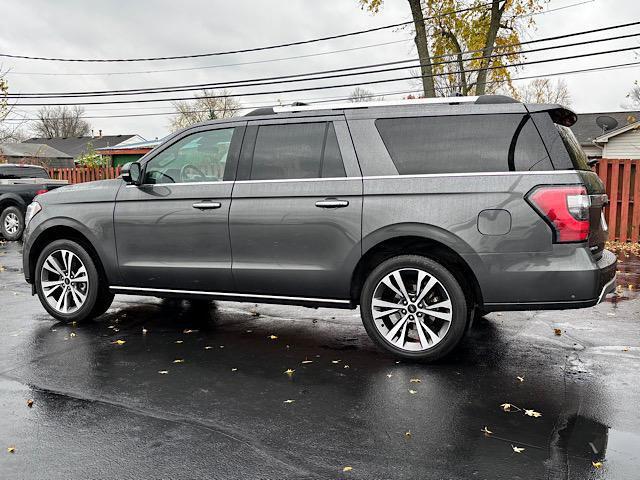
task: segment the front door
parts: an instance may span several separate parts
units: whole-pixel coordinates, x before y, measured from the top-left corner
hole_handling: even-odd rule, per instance
[[[313,118],[313,120],[297,119],[249,122],[245,136],[230,214],[230,232],[233,249],[233,275],[239,292],[281,297],[348,299],[352,271],[360,256],[362,196],[362,179],[345,121],[341,117]]]
[[[118,261],[123,287],[197,291],[218,291],[233,290],[231,267],[231,250],[229,238],[228,218],[238,153],[245,127],[244,122],[199,128],[182,133],[143,164],[143,184],[139,186],[127,186],[119,189],[114,216]]]

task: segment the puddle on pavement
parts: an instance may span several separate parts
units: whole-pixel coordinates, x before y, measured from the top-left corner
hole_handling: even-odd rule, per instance
[[[614,304],[619,302],[638,298],[640,287],[640,257],[633,255],[626,256],[623,254],[618,254],[619,262],[617,271],[616,290],[616,294],[607,297],[606,301]]]

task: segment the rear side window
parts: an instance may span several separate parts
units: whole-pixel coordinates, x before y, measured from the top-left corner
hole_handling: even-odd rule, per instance
[[[529,115],[511,114],[499,115],[473,115],[384,119],[375,120],[376,126],[400,175],[424,174],[545,170],[553,169],[546,149]]]
[[[40,168],[18,167],[7,167],[1,168],[0,166],[0,179],[11,179],[34,178],[50,178],[46,170]]]
[[[328,122],[273,125],[259,126],[255,144],[250,179],[255,180],[345,177],[345,172],[333,124]]]
[[[556,127],[573,165],[574,169],[579,170],[585,170],[590,171],[588,163],[588,157],[581,147],[578,141],[570,128],[562,125],[555,124]]]

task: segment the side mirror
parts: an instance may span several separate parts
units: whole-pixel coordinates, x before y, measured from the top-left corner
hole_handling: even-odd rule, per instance
[[[131,162],[124,165],[121,170],[121,174],[123,179],[127,184],[136,185],[140,185],[141,181],[141,165],[137,162]]]

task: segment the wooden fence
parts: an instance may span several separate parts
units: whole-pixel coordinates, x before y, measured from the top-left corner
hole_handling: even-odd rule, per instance
[[[87,168],[84,167],[80,168],[52,168],[48,169],[50,177],[53,179],[62,180],[67,180],[72,184],[99,180],[116,178],[120,173],[120,167],[101,167]]]
[[[640,238],[640,160],[620,159],[602,159],[596,166],[595,170],[605,185],[611,203],[605,210],[605,217],[609,226],[609,240],[613,240],[638,242]]]

